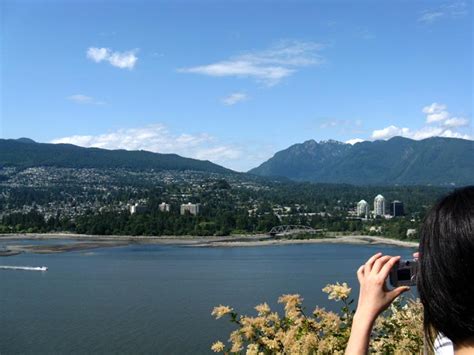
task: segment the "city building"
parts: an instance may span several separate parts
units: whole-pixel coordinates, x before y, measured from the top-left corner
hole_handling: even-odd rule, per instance
[[[357,215],[360,216],[367,218],[369,213],[369,204],[364,200],[362,200],[357,203]]]
[[[377,216],[383,216],[385,215],[386,207],[386,202],[385,198],[381,195],[380,194],[376,196],[374,200],[374,215]]]
[[[162,202],[159,206],[159,210],[162,212],[170,212],[170,204],[168,204],[164,202]]]
[[[399,216],[403,216],[404,214],[404,206],[403,202],[396,200],[391,203],[391,210],[392,216],[396,217]]]
[[[198,215],[200,211],[200,205],[199,203],[195,204],[193,204],[189,202],[189,203],[181,205],[180,210],[181,215],[183,215],[187,212],[188,212],[192,215]]]
[[[138,214],[147,212],[148,209],[146,205],[137,203],[134,203],[136,204],[130,206],[130,214]]]

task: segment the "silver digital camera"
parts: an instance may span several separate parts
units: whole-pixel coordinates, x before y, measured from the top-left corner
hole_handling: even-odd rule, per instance
[[[389,277],[390,283],[393,287],[404,286],[412,286],[416,285],[416,277],[418,265],[418,260],[400,260],[392,269]]]

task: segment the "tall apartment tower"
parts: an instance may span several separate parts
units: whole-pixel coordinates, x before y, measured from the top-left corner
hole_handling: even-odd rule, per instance
[[[367,218],[369,213],[369,204],[364,200],[362,200],[357,203],[357,215],[359,216],[363,216]]]
[[[386,207],[386,202],[385,198],[381,195],[380,194],[376,196],[374,200],[374,215],[377,216],[383,216],[385,215]]]
[[[180,212],[182,216],[183,215],[187,213],[187,212],[191,214],[192,215],[198,215],[200,211],[200,207],[201,205],[199,203],[195,204],[190,203],[186,204],[182,204],[180,208]]]
[[[170,204],[168,204],[164,202],[162,202],[159,206],[159,210],[162,212],[170,212]]]
[[[392,216],[396,217],[399,216],[403,216],[404,214],[404,206],[403,202],[396,200],[392,202],[391,207]]]

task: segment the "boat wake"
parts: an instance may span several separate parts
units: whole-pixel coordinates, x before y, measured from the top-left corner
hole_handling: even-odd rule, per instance
[[[45,266],[34,267],[28,266],[1,266],[0,264],[0,271],[1,269],[6,270],[15,270],[34,271],[46,271],[49,269]]]

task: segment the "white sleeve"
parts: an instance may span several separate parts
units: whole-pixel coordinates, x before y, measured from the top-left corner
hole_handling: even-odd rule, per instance
[[[440,333],[435,340],[434,345],[434,351],[435,355],[453,355],[454,353],[453,342],[452,344],[451,340]]]

